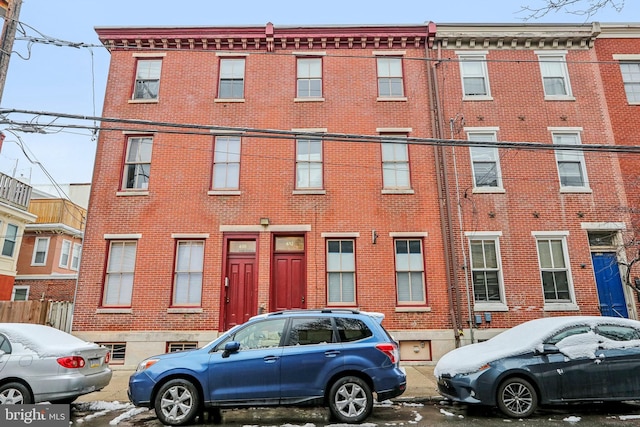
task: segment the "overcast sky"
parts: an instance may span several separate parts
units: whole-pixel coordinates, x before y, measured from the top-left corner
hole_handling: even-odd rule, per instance
[[[275,25],[310,24],[421,24],[428,21],[439,23],[520,23],[526,15],[518,12],[522,5],[541,6],[544,0],[451,0],[439,2],[424,0],[325,0],[317,3],[270,0],[247,0],[240,2],[224,2],[219,0],[23,0],[20,20],[28,37],[42,38],[41,34],[64,41],[96,45],[100,44],[93,27],[157,25],[163,26],[228,25],[263,25],[270,21]],[[108,52],[102,47],[82,48],[29,43],[19,31],[11,58],[1,106],[5,108],[95,116],[101,115],[109,57]],[[96,142],[89,131],[64,132],[49,134],[18,133],[32,160],[39,161],[59,184],[91,182]],[[30,178],[32,184],[52,184],[38,166],[29,162],[18,145],[18,137],[5,131],[7,136],[0,154],[0,172],[13,176]],[[606,22],[640,22],[640,0],[627,0],[623,13],[618,13],[610,7],[589,18],[565,13],[552,13],[542,19],[527,22],[580,23],[595,21]],[[6,125],[0,125],[0,130],[6,131]]]

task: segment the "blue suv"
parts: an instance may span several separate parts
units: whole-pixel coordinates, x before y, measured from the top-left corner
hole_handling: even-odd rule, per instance
[[[253,317],[247,322],[233,328],[202,348],[151,357],[141,362],[129,381],[128,396],[135,406],[154,408],[159,421],[168,425],[183,425],[192,422],[196,416],[209,412],[220,418],[220,408],[234,408],[254,406],[317,405],[329,407],[332,417],[337,421],[345,423],[360,423],[372,413],[374,392],[379,402],[401,395],[406,389],[406,376],[403,369],[399,367],[399,346],[382,326],[383,315],[352,310],[323,309],[274,312]]]

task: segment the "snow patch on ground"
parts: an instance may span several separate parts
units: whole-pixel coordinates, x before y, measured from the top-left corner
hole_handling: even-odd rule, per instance
[[[576,423],[580,421],[581,421],[581,417],[574,416],[570,416],[565,418],[564,417],[563,421],[571,423]]]

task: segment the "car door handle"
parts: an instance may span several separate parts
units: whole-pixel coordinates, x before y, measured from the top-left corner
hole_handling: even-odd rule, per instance
[[[340,353],[340,351],[338,350],[328,350],[330,351],[326,351],[325,354],[326,357],[335,357],[339,355]]]
[[[266,362],[264,363],[275,363],[279,358],[279,356],[273,355],[271,356],[267,356],[262,359]]]

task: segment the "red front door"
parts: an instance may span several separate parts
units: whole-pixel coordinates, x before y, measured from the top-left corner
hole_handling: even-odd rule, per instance
[[[304,249],[304,237],[300,236],[276,236],[274,240],[275,244],[273,259],[272,291],[271,296],[270,308],[274,311],[290,309],[302,309],[306,308],[306,259]]]
[[[223,298],[223,330],[227,330],[234,326],[245,322],[251,317],[257,314],[257,281],[255,247],[255,241],[230,241],[227,255],[226,276],[224,281]],[[245,252],[235,251],[239,248]]]

